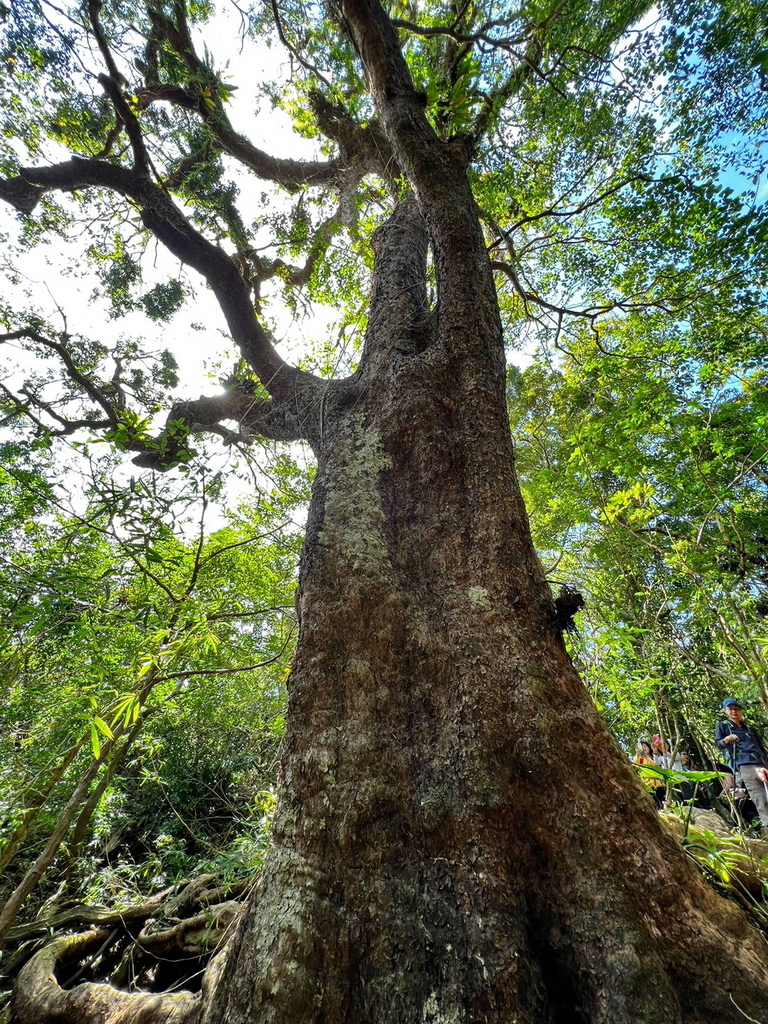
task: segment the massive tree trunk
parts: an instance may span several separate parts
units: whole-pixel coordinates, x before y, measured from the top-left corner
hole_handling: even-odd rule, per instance
[[[279,806],[261,880],[234,940],[210,968],[201,997],[110,996],[98,985],[36,995],[32,988],[51,984],[51,953],[27,967],[16,1006],[19,1021],[199,1021],[205,1024],[611,1024],[721,1024],[768,1019],[768,947],[737,909],[715,895],[664,829],[625,758],[607,732],[564,650],[549,590],[533,548],[517,483],[507,418],[501,331],[492,283],[468,259],[452,279],[452,303],[429,310],[426,299],[428,232],[420,207],[412,200],[401,204],[378,238],[370,323],[359,373],[319,391],[307,414],[319,462],[301,570],[300,638],[291,676]]]
[[[768,1012],[766,947],[735,909],[715,896],[661,826],[630,765],[605,730],[570,661],[555,623],[553,602],[532,546],[514,471],[501,359],[488,357],[499,341],[492,309],[476,309],[455,338],[431,336],[445,327],[423,307],[423,236],[418,219],[401,214],[379,240],[379,261],[368,341],[358,384],[326,395],[317,477],[302,569],[301,636],[289,684],[290,704],[279,809],[259,891],[223,966],[204,1019],[212,1024],[354,1022],[358,1024],[608,1022],[743,1022],[741,1010],[762,1021]],[[466,354],[459,363],[446,356],[456,346]]]
[[[565,650],[550,593],[534,551],[516,478],[507,416],[501,334],[492,286],[483,292],[474,276],[458,282],[474,304],[449,320],[426,304],[427,231],[416,203],[403,203],[379,236],[369,330],[359,374],[318,395],[313,430],[318,464],[301,572],[300,637],[291,676],[279,803],[264,871],[235,938],[211,966],[200,997],[109,996],[97,985],[50,993],[51,951],[30,964],[16,1005],[20,1024],[43,1020],[223,1024],[724,1024],[768,1020],[768,947],[738,909],[716,896],[662,826],[631,767],[603,725]]]

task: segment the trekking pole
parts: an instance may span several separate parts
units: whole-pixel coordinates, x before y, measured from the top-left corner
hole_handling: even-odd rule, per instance
[[[737,781],[737,750],[739,742],[738,735],[733,728],[729,722],[730,728],[730,735],[737,737],[733,743],[729,744],[732,771],[733,775],[733,805],[737,820],[737,826],[740,832],[746,827],[746,823],[739,807],[736,799]]]

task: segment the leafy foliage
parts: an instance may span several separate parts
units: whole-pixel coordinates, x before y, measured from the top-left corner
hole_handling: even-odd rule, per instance
[[[137,483],[124,490],[97,478],[92,481],[89,502],[79,513],[67,512],[58,491],[39,474],[13,469],[2,477],[4,562],[0,600],[3,738],[1,799],[4,841],[11,843],[31,810],[36,811],[19,851],[22,863],[54,827],[78,779],[122,729],[127,737],[115,745],[91,791],[99,798],[75,827],[69,850],[58,860],[58,871],[87,879],[108,864],[119,871],[143,862],[144,884],[158,885],[250,831],[260,834],[257,794],[273,785],[276,746],[282,732],[283,684],[292,647],[296,547],[299,537],[291,519],[296,497],[276,490],[259,505],[244,506],[224,525],[204,533],[207,492],[183,498],[169,486],[160,489]],[[88,857],[79,857],[87,840]]]
[[[766,511],[765,405],[759,383],[765,371],[762,332],[720,315],[719,363],[692,358],[690,331],[645,316],[640,324],[622,320],[601,342],[586,334],[556,366],[542,358],[523,372],[511,374],[513,423],[534,531],[557,576],[573,582],[588,595],[589,633],[577,647],[589,677],[615,728],[627,742],[635,742],[631,732],[648,725],[656,732],[659,710],[653,699],[663,693],[673,702],[675,715],[703,741],[711,735],[712,716],[723,697],[735,691],[764,702],[766,578],[762,552]],[[728,338],[728,330],[739,334],[735,345]]]

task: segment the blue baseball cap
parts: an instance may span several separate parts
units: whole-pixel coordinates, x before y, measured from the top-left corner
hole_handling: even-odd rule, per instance
[[[740,703],[736,699],[729,698],[723,701],[722,706],[724,709],[730,706],[734,706],[741,707]]]

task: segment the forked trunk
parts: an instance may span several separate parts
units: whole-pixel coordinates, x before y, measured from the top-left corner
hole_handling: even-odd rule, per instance
[[[661,824],[629,764],[607,732],[566,654],[547,585],[534,552],[515,475],[506,409],[502,330],[487,249],[466,171],[475,141],[467,136],[438,138],[411,78],[398,30],[377,0],[339,0],[329,6],[360,59],[384,146],[382,178],[411,193],[375,238],[376,262],[368,332],[359,371],[347,381],[326,382],[284,363],[256,316],[239,263],[198,234],[149,173],[138,122],[112,79],[138,167],[81,158],[1,183],[5,199],[29,213],[46,189],[106,187],[140,205],[143,223],[177,258],[206,275],[235,341],[271,397],[244,396],[245,413],[220,397],[173,407],[191,425],[253,415],[244,425],[281,440],[310,439],[319,460],[302,566],[300,639],[291,676],[280,798],[262,875],[231,946],[208,967],[201,996],[128,994],[94,984],[63,991],[54,980],[57,957],[79,958],[94,937],[63,940],[31,961],[21,974],[14,1005],[19,1024],[559,1024],[732,1024],[768,1021],[768,946],[737,908],[715,895]],[[561,4],[538,24],[533,13],[524,33],[542,48],[548,22],[556,29]],[[436,307],[426,307],[427,232],[432,246]],[[488,115],[504,99],[489,90]]]
[[[537,1024],[731,1024],[768,1020],[768,948],[740,911],[714,894],[662,826],[632,769],[602,724],[565,651],[550,593],[534,552],[516,479],[506,411],[501,331],[493,287],[466,264],[464,282],[454,274],[451,308],[426,309],[426,229],[414,203],[403,203],[379,235],[369,328],[359,372],[347,381],[328,384],[304,411],[319,460],[302,562],[301,633],[291,676],[279,805],[261,879],[228,951],[213,960],[199,997],[128,995],[91,985],[64,992],[50,981],[55,951],[36,957],[20,976],[16,1004],[19,1024],[108,1022],[112,1024]]]
[[[555,622],[553,602],[532,546],[514,471],[501,364],[481,352],[458,365],[446,359],[450,338],[418,350],[431,328],[412,292],[411,330],[372,320],[358,388],[328,392],[318,470],[303,562],[300,640],[289,683],[290,711],[273,843],[251,908],[225,962],[212,970],[204,1019],[209,1024],[604,1024],[745,1021],[728,991],[746,1014],[766,1021],[766,948],[736,910],[714,895],[663,828],[625,758],[607,733],[570,662]]]

